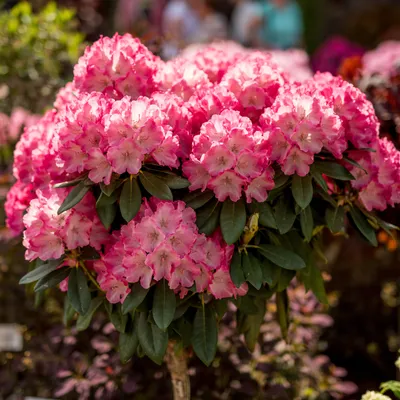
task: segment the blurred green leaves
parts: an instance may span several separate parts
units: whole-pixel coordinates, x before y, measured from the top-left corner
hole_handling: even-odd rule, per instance
[[[83,35],[77,31],[77,22],[74,11],[66,8],[58,8],[55,2],[50,2],[37,14],[33,14],[31,5],[25,1],[19,3],[9,11],[0,12],[0,111],[8,113],[15,107],[20,106],[37,113],[43,112],[54,100],[56,92],[72,78],[72,66],[77,60],[83,48]]]

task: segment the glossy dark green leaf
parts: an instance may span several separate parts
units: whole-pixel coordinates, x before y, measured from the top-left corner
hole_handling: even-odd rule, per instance
[[[279,275],[279,277],[276,288],[276,292],[281,292],[287,288],[293,279],[296,275],[296,271],[291,270],[281,269],[281,271]]]
[[[54,287],[61,282],[70,275],[71,268],[67,266],[63,267],[59,268],[40,279],[36,284],[34,288],[35,292],[36,292],[48,289]]]
[[[350,164],[360,169],[367,175],[368,173],[368,171],[357,162],[356,161],[349,158],[345,156],[343,156],[343,159]]]
[[[171,190],[165,182],[157,176],[153,174],[146,171],[142,171],[139,175],[140,182],[148,193],[157,198],[163,200],[173,200],[173,196]]]
[[[60,214],[70,209],[79,203],[87,193],[90,189],[90,186],[86,185],[85,181],[81,181],[78,185],[74,187],[65,199],[59,209],[57,213]]]
[[[282,292],[280,292],[276,293],[277,318],[278,322],[280,326],[282,336],[286,341],[287,339],[288,332],[289,326],[289,301],[286,290]]]
[[[174,325],[173,329],[181,338],[181,345],[184,347],[189,347],[191,343],[191,339],[193,331],[193,326],[189,321],[184,318],[180,318]]]
[[[106,298],[103,303],[111,322],[114,326],[117,331],[121,333],[124,333],[125,331],[128,319],[128,315],[126,315],[122,314],[121,306],[120,304],[116,305],[110,304]]]
[[[119,194],[117,190],[116,190],[109,196],[105,195],[102,191],[96,202],[96,207],[102,207],[114,204],[118,200]]]
[[[65,296],[64,299],[63,319],[63,322],[64,326],[68,326],[69,323],[73,318],[76,312],[71,305],[69,301],[68,296]],[[45,293],[43,292],[37,292],[40,293]]]
[[[230,273],[232,281],[235,285],[236,287],[240,287],[245,281],[245,279],[242,267],[242,254],[237,251],[235,251],[234,255],[233,255],[230,267]]]
[[[277,189],[283,187],[288,181],[290,177],[287,175],[286,175],[281,171],[279,171],[279,172],[275,174],[274,180],[275,186],[274,184],[274,189]]]
[[[195,210],[203,206],[207,203],[214,197],[214,193],[211,191],[207,190],[203,192],[199,191],[195,191],[190,193],[185,196],[184,196],[183,200],[186,204],[186,206],[195,209]]]
[[[255,300],[256,302],[257,312],[253,314],[246,314],[239,312],[237,313],[238,321],[239,331],[244,334],[245,339],[247,347],[251,352],[254,351],[259,335],[261,326],[263,322],[266,311],[266,303],[265,299],[260,298]]]
[[[307,207],[301,211],[300,216],[300,223],[301,229],[305,239],[309,242],[311,241],[314,227],[314,223],[312,211],[310,206]]]
[[[343,230],[345,223],[345,212],[344,207],[341,207],[331,208],[330,207],[326,209],[325,218],[328,227],[331,231],[333,233],[337,233]]]
[[[219,224],[221,210],[222,204],[215,200],[209,202],[204,206],[200,208],[196,211],[196,223],[199,229],[199,232],[207,235],[211,235],[217,228]]]
[[[262,276],[263,282],[266,282],[271,288],[274,287],[277,283],[279,279],[280,273],[282,269],[276,265],[272,263],[266,259],[265,259],[261,261],[261,266]]]
[[[129,222],[135,217],[139,210],[142,202],[142,197],[140,188],[136,178],[130,178],[123,185],[119,203],[121,214],[125,221]]]
[[[169,174],[164,178],[163,179],[170,189],[176,189],[174,190],[182,189],[186,188],[190,186],[190,182],[187,179],[177,175],[173,174]]]
[[[246,223],[246,210],[245,203],[243,198],[242,198],[236,202],[234,202],[229,199],[225,200],[222,206],[220,217],[220,225],[222,233],[224,239],[227,244],[232,244],[238,241],[244,230]]]
[[[111,226],[116,216],[117,211],[117,207],[116,204],[100,205],[99,207],[96,203],[96,208],[97,214],[102,223],[107,230],[110,229]]]
[[[161,365],[167,348],[168,342],[168,333],[162,330],[156,325],[148,322],[147,317],[147,313],[140,313],[138,320],[137,330],[139,342],[146,355],[155,363]]]
[[[356,207],[352,207],[350,211],[350,215],[354,223],[358,229],[362,234],[372,245],[376,247],[378,245],[376,236],[376,232],[372,226],[369,223],[367,219],[363,213],[357,208]]]
[[[105,185],[105,184],[101,182],[100,184],[100,188],[103,193],[107,196],[111,196],[113,193],[123,182],[119,175],[115,174],[113,174],[111,178],[111,181],[109,185]]]
[[[203,304],[202,307],[197,310],[193,323],[192,344],[194,351],[199,358],[205,365],[209,366],[215,357],[217,346],[217,325],[215,313],[212,308]]]
[[[122,314],[126,314],[136,309],[144,300],[149,290],[150,289],[145,289],[139,284],[141,283],[134,283],[131,288],[131,292],[127,297],[122,305]]]
[[[137,331],[133,326],[129,331],[124,333],[120,333],[119,340],[119,349],[120,359],[123,364],[126,364],[133,356],[136,353],[139,342]]]
[[[257,289],[260,289],[262,284],[262,272],[260,262],[253,254],[250,253],[242,255],[242,266],[245,278],[249,282]]]
[[[323,191],[328,192],[328,187],[326,182],[321,173],[322,172],[320,172],[312,166],[311,165],[310,173],[312,177],[315,181],[322,189]]]
[[[93,247],[89,246],[84,246],[86,247],[81,248],[80,254],[80,258],[83,260],[96,260],[101,258],[99,253]]]
[[[168,286],[168,282],[165,280],[163,280],[157,284],[154,294],[153,301],[153,307],[152,309],[154,321],[161,330],[166,330],[172,321],[175,313],[176,307],[176,299],[175,294]]]
[[[284,234],[288,232],[292,228],[296,218],[296,214],[294,212],[293,208],[288,200],[287,200],[282,196],[277,202],[275,209],[275,220],[280,234]]]
[[[258,213],[259,215],[259,224],[266,227],[277,229],[277,225],[275,219],[272,208],[271,207],[268,203],[264,202],[265,203],[252,202],[249,206],[251,213]]]
[[[87,178],[87,174],[84,174],[86,175],[80,177],[73,180],[60,183],[54,185],[54,188],[63,188],[75,186]]]
[[[328,161],[315,161],[313,165],[314,169],[321,173],[334,179],[346,181],[355,179],[353,175],[343,166],[334,162]]]
[[[329,203],[333,208],[335,208],[337,207],[337,203],[335,201],[332,197],[331,195],[330,195],[326,192],[319,188],[316,188],[315,192],[325,201]]]
[[[315,295],[319,301],[323,304],[328,304],[328,300],[326,292],[323,278],[321,272],[317,266],[311,265],[308,269],[308,274],[301,276],[306,290],[312,290]]]
[[[262,255],[270,261],[282,268],[290,270],[299,270],[305,268],[306,264],[302,258],[292,251],[285,248],[269,244],[262,244],[258,246],[258,250],[260,253]]]
[[[304,177],[301,177],[297,175],[294,175],[292,181],[292,185],[291,187],[293,196],[297,204],[304,210],[310,203],[312,199],[313,195],[312,176],[308,175]]]
[[[256,314],[259,312],[259,308],[257,307],[256,300],[255,296],[251,296],[247,294],[247,295],[240,297],[239,297],[233,302],[236,306],[241,312],[245,314],[252,315]],[[255,288],[254,291],[258,292]]]
[[[69,300],[72,306],[78,313],[82,315],[86,314],[89,310],[91,302],[91,297],[87,281],[85,274],[81,268],[72,268],[69,275],[68,286],[68,292],[67,292]]]
[[[89,309],[86,314],[80,314],[77,320],[76,327],[78,331],[82,331],[86,330],[89,326],[94,314],[100,306],[102,304],[103,300],[101,297],[97,297],[93,299],[92,298]]]
[[[38,281],[40,279],[44,277],[50,273],[56,270],[59,265],[61,264],[62,260],[63,259],[59,259],[57,260],[50,260],[37,267],[33,270],[23,276],[19,282],[19,284],[27,284]]]
[[[220,321],[223,318],[227,311],[228,305],[228,300],[226,299],[220,299],[222,300],[217,300],[213,302],[213,306],[217,315],[219,318]]]

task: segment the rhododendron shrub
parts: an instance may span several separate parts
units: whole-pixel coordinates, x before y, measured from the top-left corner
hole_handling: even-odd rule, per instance
[[[49,111],[38,124],[25,131],[15,151],[14,174],[17,180],[6,205],[10,225],[16,234],[23,230],[26,258],[38,265],[22,279],[22,283],[36,282],[35,290],[39,292],[58,285],[67,293],[67,315],[79,314],[78,321],[88,323],[98,308],[104,306],[120,335],[121,356],[125,361],[135,354],[146,355],[159,364],[165,356],[176,388],[175,397],[188,389],[184,365],[190,347],[207,366],[214,360],[217,343],[218,323],[230,301],[238,307],[240,319],[238,326],[250,349],[254,348],[267,303],[274,293],[282,332],[285,337],[289,324],[287,287],[295,276],[313,291],[321,302],[327,302],[318,262],[320,234],[326,225],[333,233],[345,234],[347,218],[367,240],[376,245],[375,231],[380,226],[389,230],[391,226],[377,218],[372,212],[399,203],[399,152],[378,137],[379,125],[372,106],[357,88],[329,74],[319,74],[300,83],[292,80],[266,53],[254,52],[236,53],[230,49],[207,47],[200,49],[195,63],[184,57],[164,63],[129,35],[110,38],[102,38],[85,52],[75,69],[75,79],[58,95],[54,110]],[[210,66],[206,60],[211,57],[215,62]]]

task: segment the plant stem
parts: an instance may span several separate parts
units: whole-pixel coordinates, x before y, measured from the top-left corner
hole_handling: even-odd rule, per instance
[[[190,379],[188,373],[188,368],[187,364],[188,356],[187,352],[183,349],[176,350],[174,342],[170,341],[167,348],[166,357],[166,363],[169,371],[171,375],[171,380],[173,388],[173,396],[174,400],[190,400]]]

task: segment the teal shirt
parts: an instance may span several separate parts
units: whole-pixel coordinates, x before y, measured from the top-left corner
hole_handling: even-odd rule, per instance
[[[274,48],[286,49],[299,46],[302,37],[303,29],[303,22],[300,8],[296,2],[289,2],[284,8],[279,8],[271,3],[264,3],[262,14],[263,22],[261,32],[261,39],[264,44]]]

